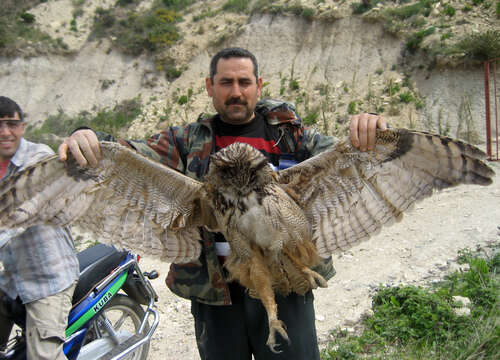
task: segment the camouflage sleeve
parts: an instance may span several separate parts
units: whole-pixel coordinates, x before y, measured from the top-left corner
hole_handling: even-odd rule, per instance
[[[170,167],[182,172],[184,171],[184,164],[182,160],[178,149],[176,140],[179,135],[180,129],[176,127],[171,127],[158,134],[152,136],[146,140],[131,140],[117,139],[113,136],[109,134],[97,131],[96,132],[99,141],[109,141],[116,142],[133,149],[139,153],[149,158],[162,163]]]
[[[336,138],[332,136],[328,136],[320,134],[316,129],[310,128],[305,128],[301,135],[301,138],[299,142],[299,146],[296,152],[296,157],[299,162],[318,154],[324,151],[331,146],[336,142]]]

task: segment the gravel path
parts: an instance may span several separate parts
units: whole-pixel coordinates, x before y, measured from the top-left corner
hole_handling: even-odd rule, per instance
[[[486,187],[466,186],[445,190],[434,196],[421,202],[399,223],[385,229],[380,234],[350,250],[335,256],[335,266],[338,274],[329,281],[329,288],[315,290],[316,323],[320,347],[325,347],[329,338],[329,332],[337,327],[348,328],[355,328],[362,314],[370,310],[371,304],[370,296],[379,284],[422,284],[440,279],[448,272],[457,269],[455,261],[458,250],[468,247],[474,250],[476,246],[500,242],[500,238],[497,226],[500,226],[500,163],[491,163],[497,174],[493,185]],[[143,270],[156,269],[160,271],[160,277],[152,282],[159,295],[158,309],[161,317],[160,324],[152,342],[149,359],[182,360],[198,360],[193,321],[190,311],[190,302],[173,295],[163,283],[170,264],[143,257],[140,264]]]

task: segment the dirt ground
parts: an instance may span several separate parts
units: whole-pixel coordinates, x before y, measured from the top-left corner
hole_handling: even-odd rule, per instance
[[[316,325],[321,349],[327,345],[330,331],[338,327],[352,329],[356,328],[363,313],[368,312],[371,306],[371,296],[379,284],[424,284],[441,279],[445,274],[459,268],[455,261],[459,249],[478,247],[500,242],[499,228],[500,224],[500,163],[490,163],[496,173],[494,183],[488,187],[472,186],[462,186],[443,191],[419,203],[405,216],[401,222],[385,229],[378,235],[350,250],[334,256],[334,262],[337,273],[329,282],[329,288],[315,290]],[[160,277],[152,282],[159,295],[159,301],[157,305],[161,319],[151,345],[149,359],[179,360],[198,360],[193,321],[190,311],[190,302],[176,296],[168,290],[164,282],[170,265],[153,259],[144,258],[140,261],[142,270],[158,269]]]

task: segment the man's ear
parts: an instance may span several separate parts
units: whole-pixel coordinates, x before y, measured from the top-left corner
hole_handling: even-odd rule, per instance
[[[262,83],[262,77],[259,77],[257,80],[257,87],[258,91],[257,96],[260,97],[261,93],[262,85],[263,81]]]
[[[207,94],[208,92],[209,97],[213,97],[212,84],[210,77],[206,77],[205,82],[206,88]]]

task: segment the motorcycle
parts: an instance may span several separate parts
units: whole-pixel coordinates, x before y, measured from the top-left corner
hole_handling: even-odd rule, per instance
[[[80,277],[73,296],[73,306],[69,314],[63,351],[69,360],[116,360],[120,359],[145,360],[148,354],[150,341],[159,321],[159,316],[154,304],[159,299],[148,279],[155,279],[159,274],[155,271],[141,273],[138,263],[141,257],[128,251],[119,251],[114,247],[102,244],[98,244],[77,254],[80,264]],[[0,360],[26,360],[25,323],[25,308],[19,299],[4,299],[14,322],[19,328],[7,344],[0,344]],[[151,325],[149,319],[152,315],[153,319]]]

